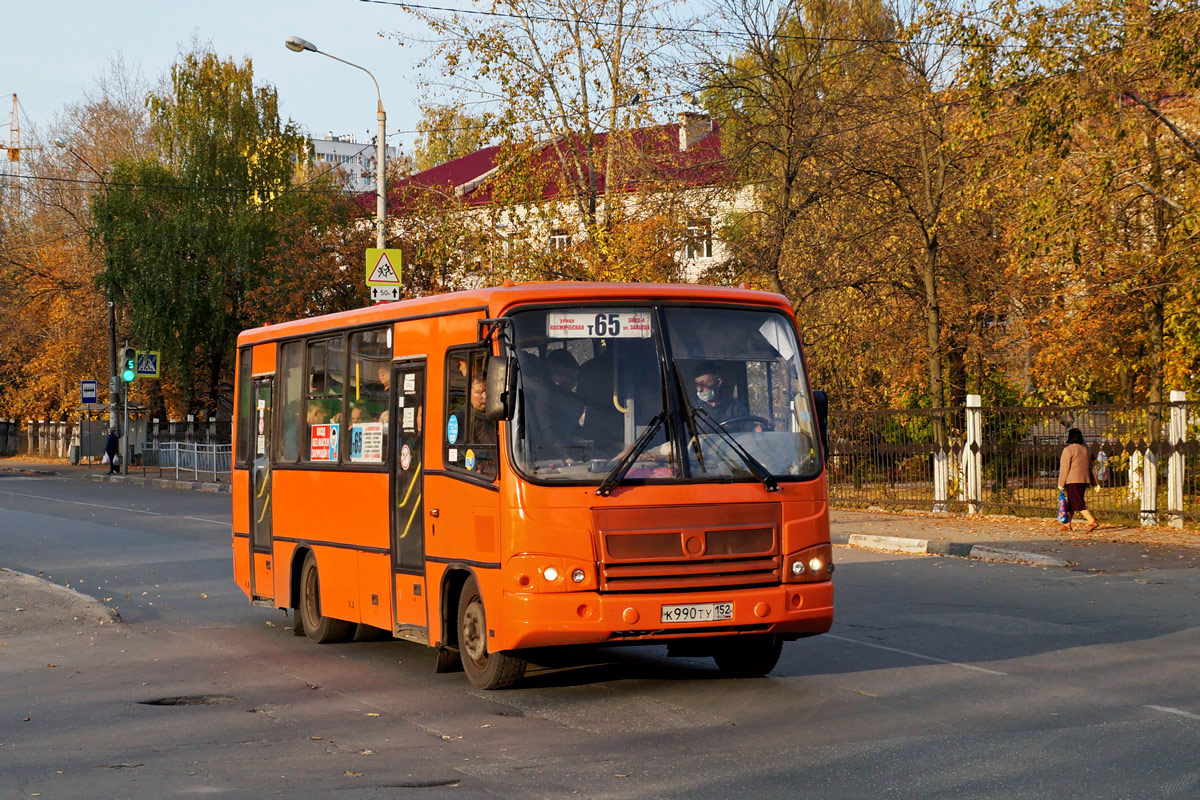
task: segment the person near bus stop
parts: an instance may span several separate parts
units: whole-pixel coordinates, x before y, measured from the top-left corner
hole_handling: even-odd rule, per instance
[[[1067,499],[1067,520],[1062,527],[1062,531],[1071,531],[1071,517],[1077,513],[1082,515],[1088,524],[1084,531],[1089,533],[1099,527],[1099,523],[1087,508],[1085,492],[1088,486],[1097,486],[1097,481],[1091,466],[1091,457],[1080,430],[1072,427],[1068,432],[1066,445],[1061,455],[1058,487],[1060,491],[1065,491]]]
[[[111,428],[105,443],[104,451],[108,458],[109,470],[107,474],[111,475],[119,472],[119,461],[118,457],[119,449],[119,437],[116,428]]]

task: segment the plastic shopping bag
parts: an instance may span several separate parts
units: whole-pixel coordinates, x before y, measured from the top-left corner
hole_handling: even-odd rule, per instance
[[[1060,488],[1058,498],[1058,521],[1063,524],[1067,524],[1069,520],[1067,505],[1067,496],[1065,490],[1061,489]]]
[[[109,454],[105,452],[102,459],[102,463],[103,465],[107,465],[110,463],[110,459]]]

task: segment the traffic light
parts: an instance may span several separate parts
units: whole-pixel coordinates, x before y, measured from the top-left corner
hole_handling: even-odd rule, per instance
[[[121,378],[126,383],[132,383],[136,377],[136,349],[132,347],[125,347],[122,352],[122,365]]]

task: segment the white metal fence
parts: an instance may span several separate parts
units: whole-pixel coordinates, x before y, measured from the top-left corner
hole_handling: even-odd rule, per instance
[[[219,475],[228,475],[231,468],[232,444],[202,444],[183,442],[147,442],[142,451],[142,464],[143,474],[148,469],[157,468],[160,476],[166,471],[174,470],[176,479],[190,472],[194,480],[210,476],[216,481]]]

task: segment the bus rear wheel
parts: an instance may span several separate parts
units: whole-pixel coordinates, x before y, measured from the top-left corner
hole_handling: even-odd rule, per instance
[[[355,624],[323,616],[321,610],[319,574],[315,554],[310,551],[306,556],[301,573],[301,592],[299,612],[304,632],[309,638],[318,643],[330,643],[345,642],[354,634]]]
[[[782,642],[778,636],[759,636],[733,639],[721,645],[713,657],[720,672],[725,676],[739,678],[761,677],[772,671],[777,664],[781,654]]]
[[[471,683],[478,688],[486,690],[508,688],[523,677],[528,661],[507,654],[488,651],[488,631],[484,606],[476,580],[473,576],[468,579],[463,587],[458,606],[458,643],[463,669]]]

